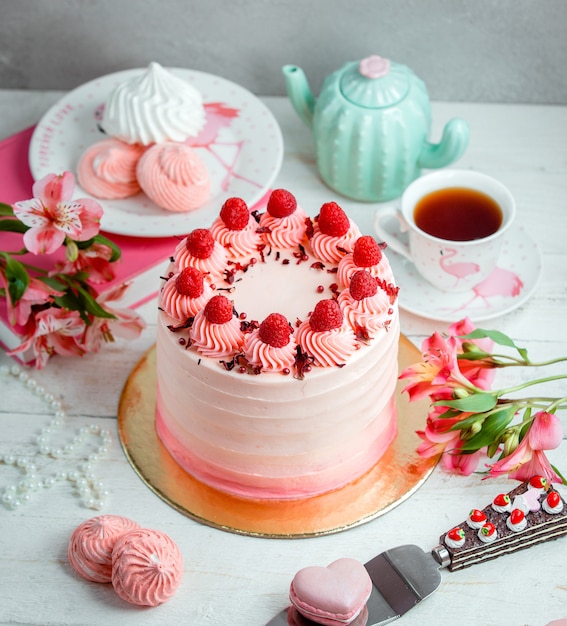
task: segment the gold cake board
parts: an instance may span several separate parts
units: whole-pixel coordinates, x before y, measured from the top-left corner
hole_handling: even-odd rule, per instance
[[[119,437],[128,460],[143,482],[155,493],[179,512],[204,524],[226,531],[248,535],[281,538],[313,537],[342,531],[375,519],[410,497],[425,481],[436,465],[437,458],[421,458],[416,451],[420,441],[415,431],[424,427],[428,408],[428,400],[410,403],[406,394],[401,393],[405,381],[398,381],[396,396],[398,412],[398,435],[386,453],[368,473],[340,489],[312,498],[288,501],[270,501],[248,500],[226,494],[199,482],[180,467],[159,440],[154,426],[156,397],[156,354],[154,346],[145,354],[132,371],[122,392],[118,412]],[[403,334],[400,338],[399,361],[400,371],[420,360],[419,351]]]

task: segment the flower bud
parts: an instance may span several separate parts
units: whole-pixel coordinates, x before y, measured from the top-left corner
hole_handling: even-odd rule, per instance
[[[462,399],[469,397],[470,394],[469,391],[464,388],[460,387],[456,387],[453,391],[453,394],[455,398]]]
[[[530,447],[534,450],[548,450],[557,448],[563,440],[563,433],[561,423],[559,419],[555,414],[542,411],[536,413],[527,435]]]
[[[503,456],[507,456],[511,454],[517,447],[519,443],[519,433],[518,429],[513,428],[508,431],[504,434],[502,438],[502,442],[504,443]]]

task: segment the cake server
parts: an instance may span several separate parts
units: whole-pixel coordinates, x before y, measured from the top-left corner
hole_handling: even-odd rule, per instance
[[[535,497],[532,490],[524,483],[506,495],[497,497],[506,499],[511,505],[506,512],[495,512],[491,506],[476,512],[484,516],[490,531],[494,532],[499,536],[493,543],[485,543],[477,536],[478,530],[470,528],[465,522],[440,537],[440,544],[428,553],[416,545],[403,545],[387,550],[364,564],[372,581],[372,591],[366,606],[368,616],[361,615],[348,626],[381,626],[393,622],[432,594],[440,585],[442,579],[440,570],[446,568],[451,572],[522,549],[557,538],[567,533],[567,507],[563,499],[554,488],[543,494],[545,499],[552,492],[560,502],[561,511],[554,513],[549,513],[534,505]],[[266,626],[318,626],[315,622],[302,615],[291,605],[274,617]],[[526,528],[520,531],[511,530],[506,523],[510,509],[522,506],[529,519]],[[465,545],[460,548],[450,548],[445,545],[446,536],[459,530],[466,536]]]

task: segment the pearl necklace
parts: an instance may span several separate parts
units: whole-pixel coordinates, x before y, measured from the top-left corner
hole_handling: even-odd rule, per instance
[[[97,462],[101,456],[107,453],[112,440],[109,431],[94,424],[78,428],[78,432],[68,444],[54,447],[51,443],[52,436],[59,431],[66,421],[67,416],[60,401],[42,387],[19,365],[2,365],[0,369],[0,375],[18,380],[31,392],[43,400],[53,412],[53,419],[42,429],[36,439],[37,451],[34,457],[11,454],[0,454],[0,463],[18,468],[23,476],[17,483],[6,486],[0,496],[0,501],[7,509],[16,509],[29,501],[34,493],[54,487],[58,483],[68,482],[72,484],[74,493],[80,498],[84,507],[97,510],[103,509],[108,492],[104,486],[96,477],[93,470],[93,464]],[[53,459],[70,461],[71,469],[67,471],[58,471],[49,475],[44,472],[45,467],[38,467],[38,461],[50,459],[46,466],[52,465]],[[85,456],[72,466],[74,460],[69,457],[81,447],[85,448]]]

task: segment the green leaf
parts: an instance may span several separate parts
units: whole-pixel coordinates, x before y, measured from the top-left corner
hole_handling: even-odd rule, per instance
[[[0,203],[0,215],[5,215],[10,216],[14,215],[12,206],[4,203]]]
[[[94,242],[107,246],[111,249],[112,253],[110,258],[110,262],[115,262],[121,258],[121,249],[116,243],[102,235],[98,234],[94,237]]]
[[[29,227],[24,224],[16,219],[0,219],[0,231],[7,232],[25,233]]]
[[[87,290],[83,288],[78,288],[78,296],[79,300],[83,306],[83,309],[96,317],[111,319],[116,319],[115,315],[109,312],[100,305]]]
[[[433,404],[438,405],[442,405],[465,412],[472,412],[477,413],[491,410],[497,403],[497,399],[494,395],[486,393],[476,393],[467,397],[454,400],[442,400]]]
[[[7,253],[0,253],[0,254],[5,260],[5,273],[8,286],[8,290],[11,302],[14,305],[21,299],[30,283],[30,277],[23,264],[13,258]]]
[[[492,354],[481,351],[470,352],[460,353],[457,356],[458,360],[474,361],[486,359],[486,358],[491,356]]]
[[[494,412],[487,417],[484,421],[481,430],[463,443],[462,449],[468,451],[476,451],[486,446],[490,446],[493,442],[498,441],[515,415],[515,406],[511,405]]]
[[[45,277],[39,277],[39,280],[48,286],[58,291],[64,291],[66,288],[66,284],[55,277],[43,276]]]
[[[527,350],[516,345],[514,341],[507,335],[501,331],[493,330],[487,330],[478,328],[470,333],[459,337],[463,339],[475,339],[490,338],[494,343],[514,349],[525,359],[527,360]]]

